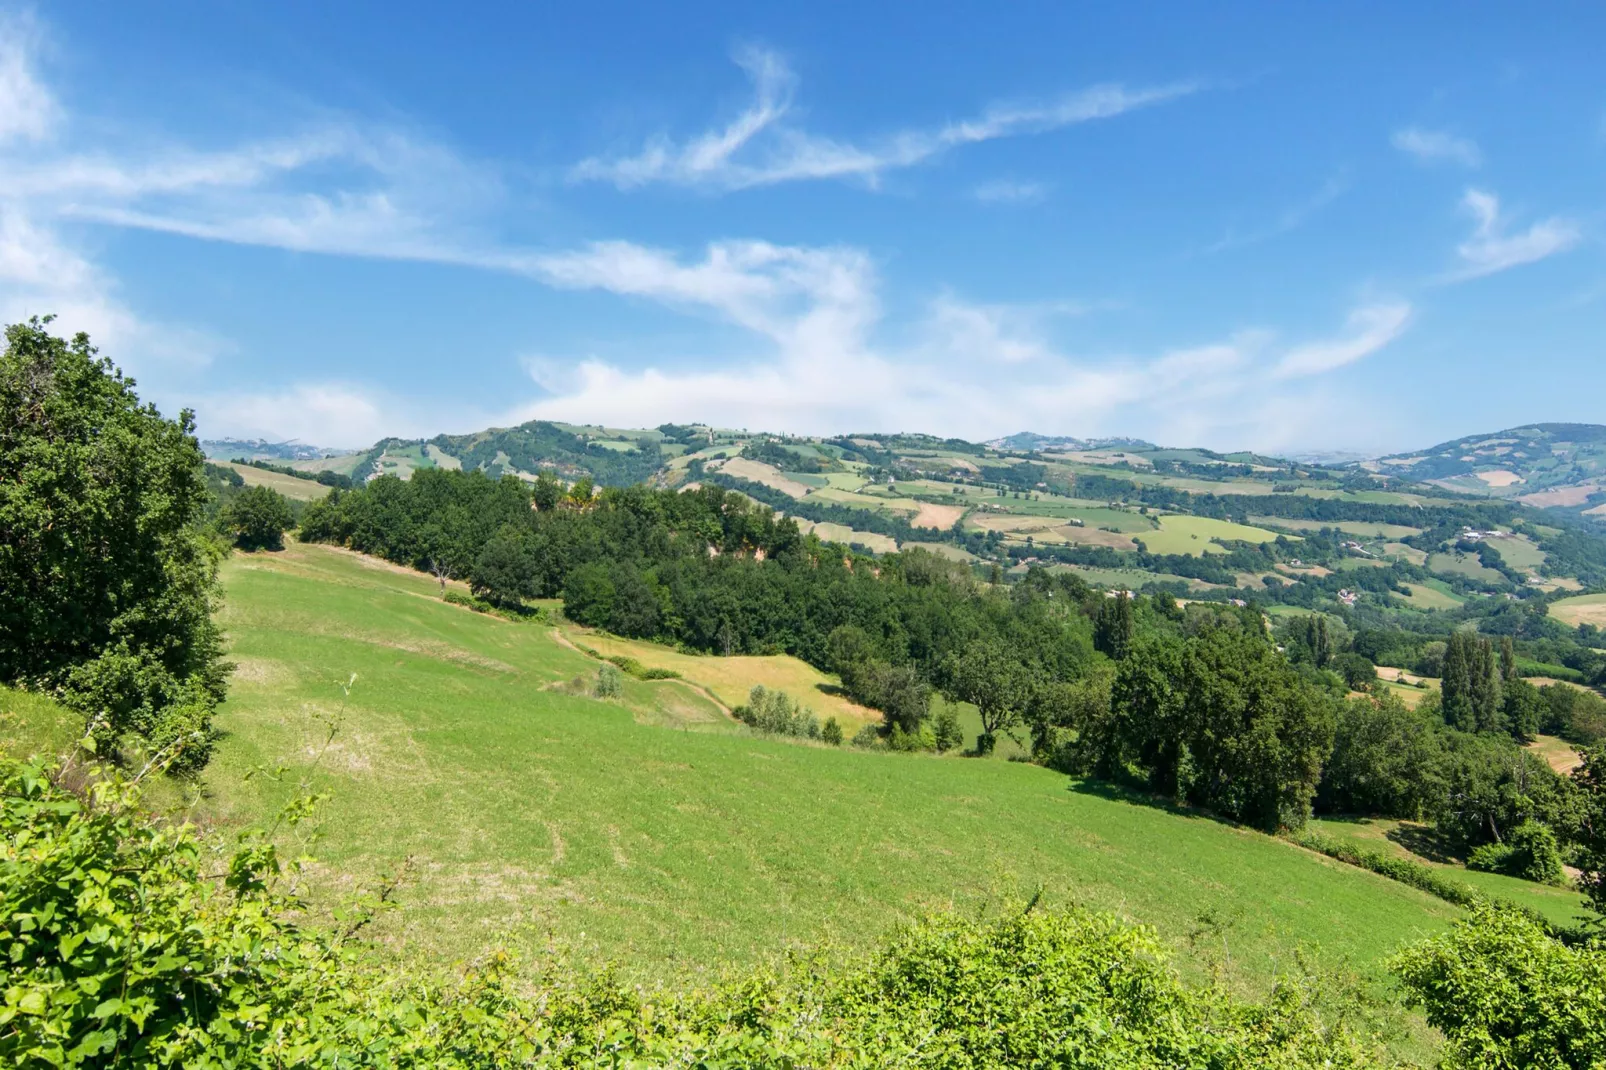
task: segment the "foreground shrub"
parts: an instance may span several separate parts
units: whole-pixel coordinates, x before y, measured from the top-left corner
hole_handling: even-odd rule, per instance
[[[1444,1033],[1450,1045],[1444,1065],[1450,1068],[1597,1068],[1606,1065],[1606,948],[1597,942],[1572,948],[1550,937],[1540,925],[1522,914],[1481,906],[1448,933],[1407,949],[1390,962],[1413,1002],[1425,1009],[1429,1022]]]
[[[339,936],[296,923],[297,903],[274,892],[279,864],[271,845],[252,836],[230,857],[198,839],[189,827],[142,820],[126,787],[105,780],[84,800],[53,786],[49,768],[0,760],[0,929],[7,949],[0,1016],[0,1060],[21,1067],[181,1066],[186,1067],[981,1067],[1363,1067],[1375,1065],[1368,1049],[1340,1022],[1323,1021],[1301,985],[1283,985],[1259,1005],[1183,984],[1154,933],[1090,911],[1029,911],[987,922],[944,915],[904,929],[871,956],[848,963],[806,958],[779,972],[759,970],[712,989],[680,995],[647,995],[602,976],[515,977],[506,957],[495,955],[445,985],[389,968],[369,949],[355,947],[360,918]]]

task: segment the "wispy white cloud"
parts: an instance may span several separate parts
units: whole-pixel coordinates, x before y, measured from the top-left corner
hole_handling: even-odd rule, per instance
[[[1328,372],[1368,357],[1396,339],[1405,331],[1412,314],[1412,305],[1402,300],[1365,305],[1352,311],[1346,323],[1346,334],[1337,338],[1304,344],[1289,350],[1276,365],[1275,375],[1280,378],[1305,377]]]
[[[502,245],[490,225],[505,195],[497,171],[408,132],[323,114],[295,133],[211,149],[151,143],[77,145],[71,121],[40,80],[27,42],[11,54],[0,48],[0,104],[20,102],[0,140],[0,316],[59,311],[68,329],[87,329],[120,359],[142,369],[198,368],[228,352],[228,343],[192,326],[151,322],[121,301],[117,280],[95,263],[79,236],[85,222],[148,229],[212,240],[335,255],[425,260],[517,274],[551,287],[604,291],[736,326],[750,336],[745,357],[717,364],[633,367],[596,359],[532,361],[531,374],[545,396],[502,413],[478,413],[357,381],[291,381],[283,388],[229,390],[218,380],[167,374],[167,394],[198,406],[203,430],[342,445],[536,416],[639,425],[690,419],[807,431],[902,427],[987,437],[1027,426],[1048,431],[1135,432],[1176,440],[1275,448],[1318,426],[1308,417],[1329,390],[1326,373],[1378,349],[1405,328],[1363,308],[1334,340],[1286,345],[1268,330],[1247,328],[1221,339],[1144,354],[1079,351],[1054,318],[1077,307],[983,304],[940,293],[913,322],[885,323],[876,263],[862,248],[717,240],[691,254],[614,240],[554,251]],[[731,123],[682,145],[665,141],[606,178],[627,185],[660,180],[726,189],[806,177],[856,177],[867,182],[951,148],[1110,116],[1192,92],[1190,85],[1134,90],[1104,86],[1049,102],[988,108],[972,120],[889,136],[867,147],[837,144],[794,127],[792,75],[773,54],[744,57],[756,87],[754,103]]]
[[[1498,196],[1483,190],[1467,189],[1460,204],[1475,220],[1474,233],[1456,248],[1462,266],[1451,275],[1452,280],[1463,280],[1490,275],[1514,267],[1535,262],[1566,251],[1576,245],[1582,236],[1579,226],[1571,220],[1558,216],[1538,221],[1525,230],[1514,234],[1505,233]]]
[[[1482,154],[1478,145],[1472,140],[1442,131],[1427,130],[1416,127],[1407,127],[1394,132],[1390,140],[1395,148],[1412,156],[1421,162],[1428,163],[1448,162],[1471,168],[1478,168],[1482,162]]]
[[[1285,209],[1268,224],[1245,231],[1230,229],[1222,238],[1200,250],[1198,255],[1209,255],[1254,245],[1276,238],[1300,228],[1328,205],[1344,194],[1349,187],[1348,179],[1342,175],[1330,178],[1310,197]]]
[[[1267,329],[1245,329],[1219,341],[1142,356],[1077,354],[1054,341],[1043,308],[969,302],[947,293],[931,303],[909,340],[897,345],[882,339],[878,277],[869,259],[855,249],[810,249],[755,243],[715,244],[690,259],[625,242],[546,261],[540,269],[571,286],[600,289],[710,314],[751,330],[760,342],[748,356],[713,368],[627,367],[590,357],[564,365],[547,356],[530,369],[547,396],[505,414],[507,420],[544,418],[645,427],[670,419],[818,432],[871,428],[939,428],[948,433],[984,438],[1026,427],[1087,433],[1146,431],[1174,441],[1246,444],[1268,449],[1312,442],[1320,425],[1309,417],[1326,393],[1328,373],[1378,351],[1405,331],[1411,308],[1402,302],[1372,304],[1353,311],[1339,336],[1288,345]],[[1304,414],[1301,420],[1267,419],[1291,407]]]
[[[1047,195],[1049,189],[1046,183],[1003,179],[978,184],[973,193],[974,199],[987,204],[1029,204],[1041,202]]]
[[[60,121],[62,112],[53,95],[38,77],[35,59],[42,47],[43,35],[37,21],[30,15],[0,13],[0,144],[13,140],[41,140],[47,137]]]
[[[814,134],[790,123],[797,80],[782,56],[768,49],[748,48],[735,57],[753,84],[753,100],[730,122],[679,143],[662,134],[632,155],[587,158],[572,168],[571,177],[578,181],[606,181],[624,190],[656,182],[721,190],[734,190],[808,179],[856,178],[874,187],[885,172],[918,164],[952,148],[1001,138],[1040,133],[1079,123],[1106,118],[1187,95],[1198,88],[1191,82],[1132,89],[1116,84],[1099,85],[1050,100],[993,105],[975,117],[924,130],[903,130],[861,145]]]

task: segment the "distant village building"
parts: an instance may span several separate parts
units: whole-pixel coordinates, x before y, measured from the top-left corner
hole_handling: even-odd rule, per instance
[[[1354,607],[1356,603],[1358,595],[1357,593],[1348,589],[1341,589],[1337,595],[1339,601],[1347,607]]]

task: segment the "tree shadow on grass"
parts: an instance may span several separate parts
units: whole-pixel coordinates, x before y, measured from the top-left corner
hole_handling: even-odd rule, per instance
[[[1067,789],[1076,793],[1140,806],[1161,811],[1176,816],[1207,821],[1231,828],[1254,831],[1251,827],[1206,810],[1178,803],[1173,799],[1151,793],[1133,786],[1098,780],[1072,778]]]
[[[1414,854],[1433,862],[1444,864],[1459,864],[1460,860],[1449,837],[1429,827],[1403,824],[1386,832],[1386,838]]]

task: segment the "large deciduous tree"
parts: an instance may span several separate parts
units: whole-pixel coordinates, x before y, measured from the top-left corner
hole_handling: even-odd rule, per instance
[[[997,640],[973,644],[963,652],[949,657],[944,665],[944,695],[950,701],[967,702],[977,706],[983,729],[977,740],[977,754],[988,754],[995,748],[997,734],[1018,727],[1031,696],[1031,681],[1026,668],[1017,656]]]
[[[211,753],[211,712],[224,695],[227,668],[212,615],[217,599],[218,548],[200,528],[208,500],[202,458],[188,410],[172,421],[138,399],[134,386],[80,334],[69,341],[50,334],[48,318],[9,326],[0,366],[0,680],[52,688],[82,712],[106,742],[131,733],[178,752],[173,769],[197,769]]]
[[[222,509],[219,518],[219,525],[238,547],[249,550],[278,550],[283,548],[283,533],[294,525],[294,517],[288,500],[270,487],[256,486],[247,489],[232,498]]]

